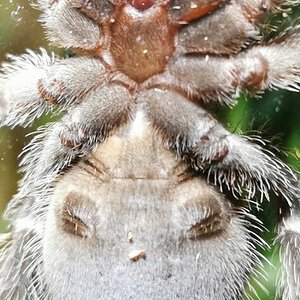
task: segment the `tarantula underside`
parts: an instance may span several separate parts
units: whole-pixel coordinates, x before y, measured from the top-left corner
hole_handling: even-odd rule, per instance
[[[300,76],[300,28],[291,28],[271,40],[263,41],[258,26],[267,14],[299,2],[252,0],[239,1],[209,0],[38,0],[43,13],[41,19],[51,42],[73,50],[76,55],[71,58],[61,59],[42,50],[40,54],[30,52],[18,57],[10,56],[12,62],[3,64],[0,79],[0,110],[3,126],[27,126],[48,109],[66,112],[61,120],[42,129],[29,146],[23,162],[24,176],[17,194],[8,206],[7,215],[12,222],[12,233],[6,237],[1,250],[0,299],[239,299],[244,293],[249,273],[259,260],[255,250],[255,239],[251,233],[249,212],[237,207],[235,198],[252,198],[258,193],[268,199],[271,190],[284,200],[280,231],[285,272],[284,299],[299,299],[300,291],[299,221],[298,211],[299,191],[297,179],[289,167],[249,138],[230,133],[202,107],[204,102],[214,101],[218,104],[234,105],[236,97],[242,92],[260,93],[265,89],[299,90]]]

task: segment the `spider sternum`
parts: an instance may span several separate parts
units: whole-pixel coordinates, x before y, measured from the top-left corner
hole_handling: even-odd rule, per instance
[[[168,13],[166,7],[162,6],[153,6],[144,11],[138,10],[129,4],[125,4],[116,8],[114,21],[111,25],[111,42],[109,46],[109,52],[111,53],[116,69],[126,75],[137,83],[142,83],[151,77],[164,71],[169,59],[175,51],[174,38],[176,31],[176,27],[172,25],[168,17]]]

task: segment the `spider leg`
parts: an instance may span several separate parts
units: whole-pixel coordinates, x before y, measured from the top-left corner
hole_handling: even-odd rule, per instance
[[[284,196],[289,203],[298,189],[296,185],[297,180],[291,169],[277,158],[272,153],[265,150],[258,144],[251,143],[251,138],[247,138],[230,133],[202,108],[190,102],[180,95],[175,93],[158,89],[154,91],[148,91],[146,95],[142,97],[144,104],[144,108],[149,119],[152,124],[161,135],[166,145],[178,154],[182,158],[190,162],[194,169],[208,172],[209,179],[222,188],[224,185],[230,190],[239,196],[246,190],[251,198],[254,196],[258,189],[263,197],[269,198],[269,190],[273,190],[276,193]]]
[[[98,60],[90,58],[71,58],[63,60],[58,59],[54,55],[48,56],[45,50],[41,48],[41,53],[37,54],[29,50],[27,53],[19,57],[13,56],[9,56],[14,62],[3,64],[0,75],[0,115],[2,119],[1,125],[14,126],[19,125],[28,126],[38,117],[42,115],[45,111],[57,108],[65,110],[75,104],[80,103],[85,96],[89,91],[105,82],[105,75],[103,66]]]
[[[89,96],[80,104],[72,109],[62,120],[51,125],[48,129],[43,131],[35,137],[25,151],[29,153],[24,158],[22,165],[25,172],[22,182],[21,191],[28,195],[28,190],[35,190],[38,194],[46,190],[53,182],[54,178],[72,162],[77,158],[81,157],[90,152],[95,144],[103,141],[116,129],[125,123],[130,118],[131,112],[132,97],[128,92],[126,88],[119,86],[112,85],[99,88],[89,94]],[[25,195],[21,192],[19,192],[20,199]]]
[[[178,57],[171,62],[167,71],[160,77],[156,78],[155,85],[171,89],[177,89],[180,93],[184,92],[188,98],[204,101],[217,100],[231,105],[242,91],[248,91],[259,94],[266,89],[285,89],[293,91],[299,91],[300,77],[300,27],[295,27],[263,45],[256,46],[247,51],[232,57],[217,57],[213,55],[199,56],[182,55]]]
[[[92,50],[98,47],[100,42],[99,40],[103,34],[103,30],[101,25],[105,20],[109,19],[113,11],[114,7],[111,1],[107,0],[96,1],[74,0],[38,0],[39,6],[43,12],[41,17],[41,21],[47,33],[47,37],[55,44],[64,47],[75,49],[86,49]]]
[[[279,240],[282,246],[281,259],[283,263],[284,275],[281,282],[281,288],[283,291],[283,299],[300,299],[300,260],[299,262],[300,252],[299,244],[300,242],[300,218],[299,201],[295,202],[295,204],[293,208],[292,215],[290,211],[283,219],[279,227]]]
[[[279,7],[285,4],[284,1],[270,0],[243,0],[245,1],[240,1],[239,4],[248,20],[252,22],[256,22],[260,20],[268,13],[272,12],[276,12],[276,11],[281,8]]]
[[[220,7],[224,6],[226,0],[210,0],[206,1],[198,0],[171,0],[169,4],[169,12],[173,20],[177,22],[189,22],[196,19],[210,14]]]
[[[197,17],[197,8],[199,12],[208,5],[209,1],[193,1],[192,5],[190,1],[182,0],[179,0],[170,2],[170,14],[175,21],[179,16],[185,18],[184,15],[195,17],[194,21],[182,26],[179,30],[176,41],[176,53],[183,55],[200,55],[223,56],[227,57],[237,53],[248,47],[250,43],[256,42],[262,39],[259,21],[271,13],[286,11],[286,7],[293,5],[298,5],[297,1],[257,0],[246,0],[242,1],[234,0],[227,2],[225,6],[222,1],[215,1],[214,4],[218,6],[217,10],[207,15],[203,18]],[[263,26],[272,26],[266,22]]]
[[[260,33],[256,25],[248,20],[247,16],[243,10],[240,3],[236,1],[229,1],[231,2],[213,13],[182,27],[178,33],[178,37],[176,41],[176,53],[183,55],[187,54],[192,55],[224,55],[226,56],[234,54],[242,50],[252,41],[256,41],[260,39]]]
[[[269,89],[286,89],[292,91],[299,91],[300,87],[300,59],[299,55],[300,47],[300,27],[298,26],[283,33],[275,38],[260,46],[254,47],[248,51],[236,57],[235,62],[239,80],[239,84],[243,90],[258,91]]]
[[[0,258],[1,268],[0,276],[1,288],[0,293],[1,299],[24,299],[24,295],[29,291],[30,295],[39,294],[41,298],[45,287],[42,283],[37,286],[31,283],[38,283],[41,275],[43,271],[40,267],[42,263],[42,258],[40,254],[42,243],[40,234],[33,225],[34,221],[29,218],[25,217],[20,219],[21,222],[16,222],[17,227],[14,231],[1,236],[0,244],[1,254]],[[30,299],[37,299],[40,298],[36,295]],[[36,265],[32,263],[36,261]]]

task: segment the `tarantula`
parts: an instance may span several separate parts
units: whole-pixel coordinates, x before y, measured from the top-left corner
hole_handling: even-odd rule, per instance
[[[267,41],[262,40],[259,24],[268,14],[286,6],[297,5],[299,1],[230,0],[38,0],[43,13],[41,19],[50,41],[75,52],[75,57],[61,59],[42,50],[39,54],[29,51],[21,56],[10,56],[12,62],[3,64],[0,76],[0,110],[3,126],[29,125],[46,111],[65,112],[61,120],[41,129],[28,147],[22,164],[24,173],[18,192],[9,204],[6,215],[12,224],[11,234],[2,235],[0,285],[0,299],[240,299],[244,294],[250,272],[260,260],[255,246],[259,241],[252,232],[253,215],[238,200],[245,198],[250,202],[258,193],[263,201],[272,191],[282,199],[281,223],[279,229],[284,269],[283,299],[300,299],[299,206],[299,182],[292,170],[252,138],[231,134],[203,107],[206,101],[233,106],[240,92],[259,93],[266,89],[300,90],[300,27],[291,28]]]

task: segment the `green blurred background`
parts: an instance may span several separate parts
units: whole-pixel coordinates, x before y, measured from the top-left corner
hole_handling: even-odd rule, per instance
[[[260,99],[252,99],[247,95],[240,98],[237,106],[232,110],[224,108],[213,111],[218,117],[231,131],[247,133],[259,133],[263,138],[270,140],[272,144],[281,150],[280,157],[300,172],[300,94],[283,91],[277,92],[268,92]],[[64,51],[48,46],[43,34],[43,30],[37,20],[40,11],[30,6],[30,0],[0,0],[0,63],[6,60],[5,53],[22,54],[27,47],[36,51],[40,47],[44,47],[51,51],[64,55]],[[18,157],[22,149],[28,142],[30,138],[25,136],[33,131],[47,120],[43,118],[29,128],[17,128],[13,130],[6,128],[0,128],[0,213],[4,209],[7,202],[17,190],[17,182],[20,178],[17,168],[19,161]],[[274,266],[273,267],[265,263],[266,279],[253,277],[252,283],[260,299],[275,299],[275,290],[278,262],[278,248],[274,246],[267,250],[262,250]],[[265,226],[268,230],[261,236],[271,244],[275,236],[274,232],[277,221],[276,212],[278,208],[276,199],[271,203],[265,203],[262,211],[257,212],[258,217],[263,220]],[[296,23],[300,10],[296,9],[287,18],[285,14],[280,27],[284,27]],[[256,281],[261,281],[268,291],[268,296]],[[5,224],[0,217],[0,231],[5,231]],[[254,292],[249,291],[249,296],[258,299]]]

